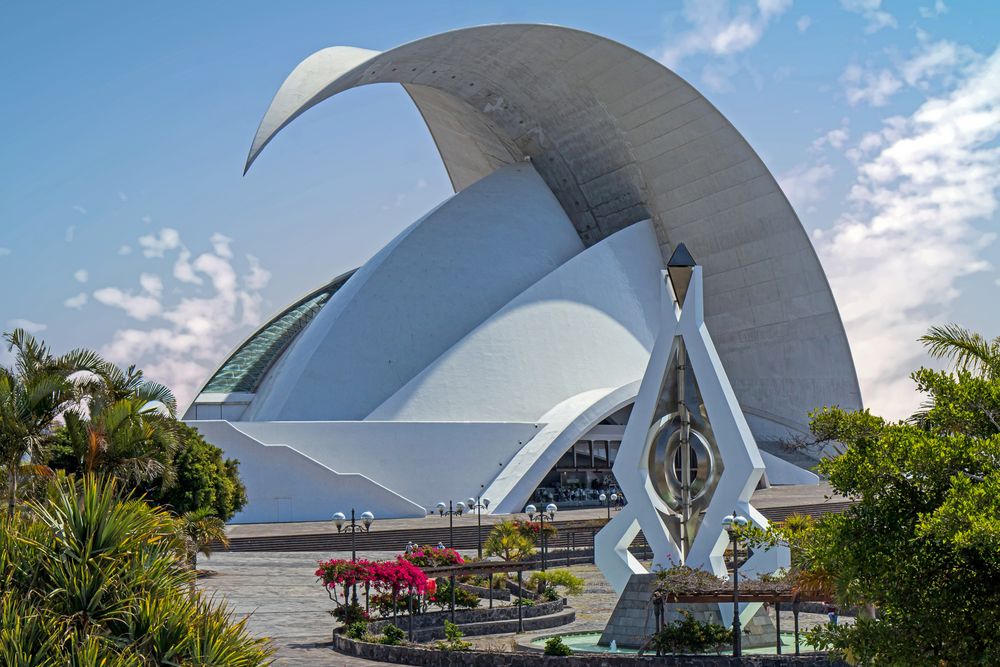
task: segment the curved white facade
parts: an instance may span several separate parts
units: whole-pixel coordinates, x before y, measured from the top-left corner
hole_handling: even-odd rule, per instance
[[[359,84],[403,83],[427,121],[458,194],[418,220],[347,279],[281,313],[226,363],[185,416],[192,424],[223,419],[259,448],[256,455],[243,439],[240,458],[270,456],[268,447],[286,445],[328,470],[331,484],[307,488],[276,465],[266,489],[248,485],[252,503],[238,521],[287,520],[281,510],[297,521],[329,517],[307,499],[319,492],[342,504],[337,475],[359,474],[400,499],[372,492],[373,511],[384,516],[411,515],[428,501],[399,478],[398,465],[413,476],[413,450],[425,464],[417,473],[438,497],[467,497],[485,488],[499,511],[517,511],[543,475],[576,439],[633,399],[657,332],[659,273],[674,244],[684,242],[704,268],[706,322],[741,405],[758,441],[805,429],[808,411],[823,405],[861,406],[857,381],[837,307],[807,236],[771,174],[737,131],[691,86],[659,64],[622,45],[591,34],[549,26],[504,25],[465,29],[437,35],[381,53],[341,46],[321,51],[299,64],[277,93],[253,142],[248,166],[280,129],[314,104]],[[457,449],[474,451],[489,467],[444,465]],[[439,426],[413,437],[407,457],[395,450],[428,422]],[[347,457],[338,443],[349,441],[369,455]],[[774,478],[802,476],[776,464]],[[483,439],[469,436],[469,424],[482,424]],[[215,443],[228,450],[221,430]]]

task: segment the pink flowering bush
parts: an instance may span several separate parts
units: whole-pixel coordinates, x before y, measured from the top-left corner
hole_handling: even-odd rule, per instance
[[[400,556],[394,561],[381,561],[333,559],[319,562],[318,567],[315,573],[328,593],[329,597],[337,604],[338,609],[334,612],[335,616],[349,605],[349,597],[352,587],[357,586],[365,587],[376,596],[384,596],[390,599],[403,593],[421,595],[428,592],[430,581],[420,568]]]
[[[419,567],[440,567],[464,564],[464,560],[456,550],[449,548],[439,548],[428,545],[416,548],[410,554],[402,554],[399,558],[407,561]]]

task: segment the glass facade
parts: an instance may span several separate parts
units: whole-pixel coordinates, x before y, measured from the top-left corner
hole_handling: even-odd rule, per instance
[[[323,287],[307,295],[286,309],[264,325],[250,337],[227,359],[206,384],[202,391],[208,393],[254,393],[268,370],[300,332],[304,329],[326,303],[347,281],[356,270],[339,276]]]

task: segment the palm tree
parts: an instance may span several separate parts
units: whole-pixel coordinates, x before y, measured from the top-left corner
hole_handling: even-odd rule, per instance
[[[187,543],[187,550],[192,570],[197,569],[197,555],[201,553],[210,559],[213,544],[217,542],[221,545],[223,549],[228,549],[229,543],[225,528],[225,523],[220,519],[212,514],[211,509],[205,508],[185,513],[181,516],[182,530]]]
[[[13,515],[17,500],[19,478],[25,470],[25,461],[37,461],[51,438],[54,422],[77,398],[76,387],[71,376],[81,371],[92,371],[104,362],[95,352],[79,348],[61,356],[54,356],[47,346],[22,329],[17,329],[4,336],[8,344],[8,349],[15,352],[14,366],[10,368],[0,367],[0,456],[7,480],[8,517]]]
[[[956,324],[932,327],[919,340],[926,346],[931,357],[950,360],[957,370],[969,372],[987,379],[1000,379],[1000,337],[988,340],[979,333],[970,331]]]
[[[523,529],[514,521],[504,521],[494,525],[483,546],[484,553],[501,557],[504,561],[515,561],[524,560],[535,553],[535,538],[525,533]]]
[[[104,361],[96,367],[92,376],[78,385],[78,403],[64,412],[65,434],[78,470],[84,473],[104,472],[133,486],[161,478],[169,485],[172,471],[170,462],[177,445],[177,437],[174,419],[176,401],[170,390],[160,384],[144,380],[142,372],[133,366],[124,371],[114,364]]]

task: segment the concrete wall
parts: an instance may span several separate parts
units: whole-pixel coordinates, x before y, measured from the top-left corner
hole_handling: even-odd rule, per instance
[[[530,285],[584,248],[556,199],[528,163],[502,169],[450,199],[409,228],[355,273],[324,307],[273,368],[245,414],[244,421],[295,420],[355,420],[363,418],[448,348]]]

